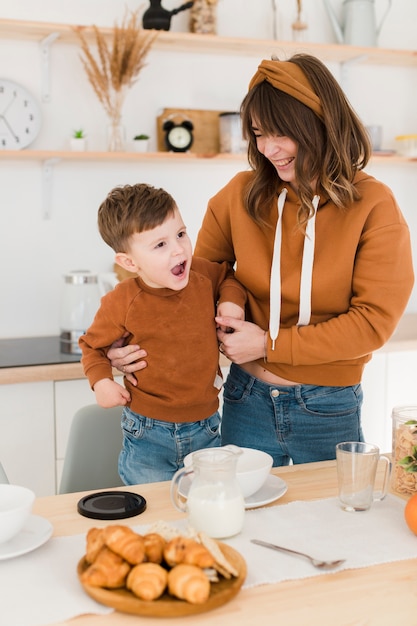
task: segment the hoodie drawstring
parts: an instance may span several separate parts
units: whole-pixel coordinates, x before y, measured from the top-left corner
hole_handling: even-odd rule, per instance
[[[272,343],[272,350],[275,350],[275,341],[278,336],[279,331],[281,304],[281,274],[280,270],[281,260],[282,219],[282,215],[288,189],[284,188],[281,192],[278,198],[278,218],[276,227],[272,262],[270,280],[270,308],[269,331]]]
[[[311,300],[312,278],[315,244],[315,229],[316,215],[320,197],[315,195],[312,202],[314,210],[314,215],[307,221],[306,232],[304,242],[300,287],[300,298],[298,326],[304,326],[310,324],[311,312]]]
[[[273,254],[270,279],[270,308],[269,331],[272,343],[272,350],[275,350],[275,343],[279,333],[281,306],[281,254],[282,232],[282,216],[288,189],[284,188],[281,192],[278,198],[278,217],[275,235]],[[311,315],[311,299],[312,275],[314,259],[315,239],[315,226],[317,210],[319,203],[320,197],[316,195],[313,199],[314,214],[307,222],[303,253],[300,284],[300,294],[299,317],[297,325],[302,326],[309,324]]]

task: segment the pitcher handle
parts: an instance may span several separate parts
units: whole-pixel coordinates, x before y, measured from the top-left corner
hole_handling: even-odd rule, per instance
[[[171,500],[174,506],[178,511],[183,512],[187,511],[186,505],[186,501],[182,501],[180,498],[180,494],[179,489],[182,479],[194,473],[192,466],[188,468],[183,467],[178,470],[177,471],[172,478],[170,488],[170,494]]]
[[[379,456],[379,461],[385,462],[385,470],[383,482],[382,489],[378,494],[379,495],[374,495],[374,500],[379,501],[383,500],[386,497],[392,468],[392,464],[389,458],[383,455]]]
[[[380,21],[380,23],[376,30],[377,30],[377,36],[379,36],[380,31],[385,20],[391,8],[392,2],[392,0],[387,0],[387,7],[385,12],[382,17]]]

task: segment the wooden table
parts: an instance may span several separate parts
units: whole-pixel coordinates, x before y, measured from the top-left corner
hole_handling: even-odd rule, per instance
[[[417,558],[354,570],[347,570],[302,580],[260,586],[242,591],[228,604],[211,612],[186,618],[163,619],[138,617],[115,612],[105,616],[83,616],[60,624],[67,626],[133,626],[138,624],[183,626],[188,623],[192,626],[227,624],[231,626],[279,625],[292,626],[398,626],[399,624],[413,626],[417,625]],[[334,461],[322,462],[274,469],[273,473],[282,477],[288,483],[288,492],[275,505],[283,504],[296,500],[310,500],[333,497],[337,494],[337,479]],[[84,533],[92,526],[104,525],[108,523],[81,517],[75,508],[82,494],[78,493],[36,499],[33,513],[47,517],[54,526],[55,536]],[[162,519],[167,521],[182,518],[182,514],[178,513],[170,503],[169,492],[169,481],[126,488],[121,488],[139,493],[146,498],[148,505],[144,514],[125,521],[131,525],[146,524]]]

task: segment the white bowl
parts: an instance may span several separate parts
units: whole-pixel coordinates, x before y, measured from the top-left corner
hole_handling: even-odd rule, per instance
[[[0,544],[8,541],[20,532],[30,515],[35,497],[35,493],[29,489],[21,486],[6,484],[0,484]]]
[[[230,445],[223,448],[239,451],[240,453],[237,464],[237,479],[244,498],[246,498],[257,492],[264,484],[271,470],[273,462],[273,458],[268,454],[260,450],[248,448],[241,448],[236,446]],[[186,468],[192,465],[192,457],[193,453],[189,453],[184,459],[184,465]]]
[[[406,135],[402,135],[395,138],[399,154],[408,157],[413,158],[417,157],[417,134],[410,134]]]

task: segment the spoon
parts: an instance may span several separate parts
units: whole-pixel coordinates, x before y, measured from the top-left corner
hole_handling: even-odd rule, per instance
[[[285,552],[293,554],[307,558],[312,563],[314,567],[325,570],[328,569],[333,569],[341,564],[345,562],[345,559],[333,560],[334,561],[319,560],[312,557],[304,553],[270,543],[255,539],[252,539],[251,542],[258,545],[279,551]]]

